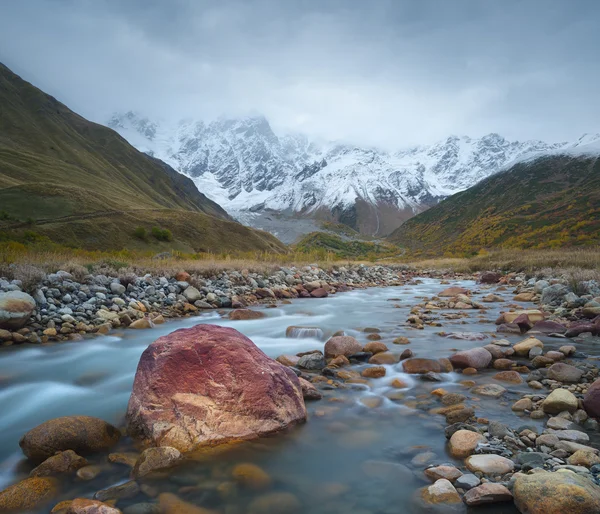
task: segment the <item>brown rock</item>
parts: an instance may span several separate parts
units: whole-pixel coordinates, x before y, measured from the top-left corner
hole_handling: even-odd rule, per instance
[[[523,383],[523,380],[519,373],[515,371],[503,371],[495,374],[493,377],[496,381],[497,380],[514,384],[519,384]]]
[[[135,464],[131,474],[135,478],[141,478],[155,471],[171,468],[181,461],[182,457],[180,451],[172,447],[162,446],[163,447],[149,448],[143,451]]]
[[[458,352],[450,357],[450,361],[454,367],[462,369],[471,367],[477,369],[481,369],[486,368],[492,362],[492,354],[484,348],[473,348],[465,351]]]
[[[56,479],[48,477],[35,477],[28,478],[8,487],[0,492],[0,513],[20,513],[32,510],[39,510],[48,504],[58,493],[58,484]]]
[[[235,465],[232,471],[232,476],[234,480],[244,487],[256,491],[263,491],[270,488],[272,484],[271,477],[263,470],[255,464],[247,463]]]
[[[506,370],[511,368],[513,364],[513,361],[509,359],[501,358],[502,359],[498,359],[493,362],[493,367],[496,369],[502,370]]]
[[[288,368],[269,358],[247,338],[234,329],[212,325],[197,325],[189,329],[180,329],[155,341],[142,354],[136,374],[127,412],[128,432],[148,445],[171,446],[183,453],[203,447],[254,438],[278,431],[306,420],[306,412],[300,384],[296,375]]]
[[[582,466],[590,468],[594,465],[600,464],[600,458],[597,454],[592,451],[586,450],[578,450],[566,460],[570,465]]]
[[[79,498],[70,502],[65,514],[121,514],[121,510],[99,501],[81,498]]]
[[[533,410],[533,403],[531,399],[527,398],[522,398],[514,403],[511,408],[513,411],[518,412],[530,411]]]
[[[27,432],[21,439],[19,444],[27,458],[33,461],[40,462],[49,458],[57,452],[70,450],[83,455],[107,451],[119,441],[121,434],[115,427],[100,419],[87,416],[67,416],[47,421]]]
[[[450,439],[449,444],[450,454],[456,458],[465,458],[472,454],[479,443],[483,443],[487,441],[485,437],[480,433],[467,430],[459,430],[454,433]]]
[[[456,296],[460,294],[468,295],[470,293],[467,289],[456,286],[451,287],[447,288],[440,293],[439,292],[437,296],[442,297],[452,297]]]
[[[189,282],[191,278],[190,274],[183,270],[181,270],[175,275],[175,279],[178,281],[183,282]]]
[[[346,366],[350,364],[348,358],[342,355],[340,355],[330,360],[328,364],[328,367],[334,368],[338,368]]]
[[[450,481],[443,479],[439,479],[433,484],[422,489],[420,494],[422,501],[427,505],[452,504],[461,504],[462,502],[458,493]]]
[[[197,506],[182,500],[172,493],[163,493],[159,495],[159,503],[161,511],[161,514],[218,514],[218,512],[213,510]]]
[[[543,348],[543,344],[540,340],[533,337],[530,337],[514,345],[513,348],[516,355],[521,356],[527,356],[532,348],[537,347]]]
[[[503,276],[499,273],[490,271],[482,272],[479,278],[479,282],[483,284],[495,284],[499,282],[502,277]]]
[[[398,337],[393,340],[393,344],[405,345],[410,344],[410,342],[408,338],[403,336],[399,336],[401,337]]]
[[[301,387],[304,400],[309,401],[320,400],[322,397],[322,395],[313,384],[304,379],[299,376],[299,380]]]
[[[291,493],[287,492],[275,492],[256,497],[249,505],[248,510],[248,514],[299,514],[302,510],[302,506],[298,498]]]
[[[388,351],[388,347],[383,343],[375,341],[371,341],[373,342],[368,342],[363,348],[363,352],[368,352],[374,354],[380,353]]]
[[[440,363],[436,360],[432,359],[416,358],[413,358],[402,361],[402,365],[404,372],[411,374],[424,374],[430,372],[438,373],[441,372],[441,367]]]
[[[424,473],[426,477],[434,481],[442,478],[453,482],[458,478],[464,474],[455,467],[446,465],[441,465],[425,469]]]
[[[363,349],[362,345],[354,338],[350,336],[333,336],[325,344],[324,350],[326,358],[333,358],[342,355],[346,357],[349,357],[364,350]]]
[[[35,477],[52,476],[62,474],[70,474],[87,465],[87,460],[71,450],[65,450],[67,451],[60,452],[47,459],[34,469],[31,471],[30,476]]]
[[[547,378],[561,382],[568,383],[578,383],[583,375],[583,371],[573,366],[569,365],[565,363],[560,362],[552,365],[548,368]]]
[[[386,375],[386,368],[382,366],[373,366],[363,370],[361,373],[362,376],[366,378],[380,378]]]
[[[384,364],[395,364],[399,362],[399,356],[390,352],[381,352],[383,353],[378,353],[374,355],[367,361],[371,364],[381,365]]]
[[[7,292],[0,292],[0,329],[15,330],[19,329],[26,325],[36,306],[36,302],[29,294],[19,291],[11,291]]]
[[[550,473],[543,472],[530,475],[519,474],[514,485],[513,492],[515,505],[521,513],[532,514],[588,514],[600,512],[600,487],[596,485],[586,478],[572,472]]]
[[[237,309],[230,312],[229,317],[230,320],[253,320],[265,318],[265,314],[262,312],[249,309]]]
[[[464,422],[468,420],[474,416],[474,410],[468,407],[464,407],[459,409],[450,411],[445,414],[447,424],[450,424]]]
[[[287,366],[292,367],[297,366],[298,362],[301,358],[295,355],[288,355],[284,354],[284,355],[277,356],[276,361],[285,366]]]
[[[482,484],[467,491],[463,499],[468,506],[475,506],[498,503],[513,501],[512,493],[504,486],[500,484],[491,482]]]
[[[594,418],[600,419],[600,379],[597,379],[591,384],[586,393],[583,400],[583,404],[584,408],[588,415]]]

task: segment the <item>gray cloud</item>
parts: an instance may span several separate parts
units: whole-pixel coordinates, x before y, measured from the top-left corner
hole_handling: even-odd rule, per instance
[[[508,137],[565,140],[600,130],[600,103],[597,99],[600,65],[598,61],[600,5],[594,0],[505,0],[498,2],[475,0],[283,0],[170,0],[25,0],[0,6],[0,59],[15,71],[91,119],[102,122],[115,110],[137,110],[150,116],[173,118],[264,113],[276,128],[297,130],[321,137],[389,147],[428,142],[454,134],[480,135],[495,131]]]

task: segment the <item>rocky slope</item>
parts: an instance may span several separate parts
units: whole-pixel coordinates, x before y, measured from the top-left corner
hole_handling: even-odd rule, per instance
[[[554,155],[519,163],[507,170],[490,177],[465,191],[456,194],[406,222],[389,237],[391,241],[409,248],[418,254],[430,255],[451,254],[456,255],[471,254],[480,250],[498,247],[513,248],[552,248],[577,245],[595,246],[600,240],[600,160],[597,155],[580,156],[574,155]]]
[[[172,231],[175,240],[167,245],[187,252],[205,248],[216,251],[239,249],[250,250],[282,249],[282,245],[270,235],[253,231],[237,223],[216,203],[197,190],[192,181],[158,159],[138,151],[113,130],[86,120],[55,99],[22,79],[0,63],[0,212],[0,229],[10,237],[24,228],[22,221],[36,224],[35,231],[60,243],[94,249],[148,248],[162,245],[158,240],[134,238],[133,233],[138,225],[149,230],[156,225]]]
[[[262,226],[254,213],[273,211],[342,222],[364,233],[380,235],[389,233],[403,221],[446,197],[471,186],[516,159],[536,153],[544,153],[577,146],[584,142],[548,144],[540,141],[511,142],[497,134],[490,134],[479,139],[453,136],[436,144],[389,151],[334,142],[315,141],[298,134],[276,135],[264,117],[218,120],[211,123],[189,120],[177,123],[157,122],[132,112],[113,115],[108,124],[140,150],[158,157],[194,180],[200,190],[225,207],[230,213],[248,223]]]

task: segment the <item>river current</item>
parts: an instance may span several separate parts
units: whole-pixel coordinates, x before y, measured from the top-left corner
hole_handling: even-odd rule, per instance
[[[513,426],[537,424],[528,418],[519,419],[509,406],[528,386],[501,384],[509,390],[502,400],[474,398],[460,382],[462,377],[455,373],[443,374],[443,383],[426,382],[402,372],[401,364],[387,366],[387,376],[370,380],[370,386],[357,385],[343,390],[325,390],[323,400],[307,403],[309,419],[305,425],[285,433],[243,445],[230,452],[184,466],[153,484],[155,493],[172,492],[191,503],[226,514],[245,513],[258,493],[239,491],[229,497],[217,485],[230,479],[231,467],[238,462],[255,462],[274,479],[273,491],[292,493],[300,501],[303,513],[362,514],[410,512],[411,499],[418,488],[429,483],[421,474],[426,464],[460,463],[447,454],[443,417],[427,411],[436,406],[430,393],[435,387],[466,394],[479,417],[501,420]],[[368,342],[363,327],[376,327],[392,352],[400,353],[409,347],[417,357],[439,358],[451,355],[453,351],[487,344],[496,336],[494,320],[507,303],[489,303],[485,312],[473,310],[468,318],[448,320],[440,316],[441,327],[425,326],[424,330],[415,330],[405,323],[412,306],[449,286],[427,278],[420,283],[405,286],[356,290],[322,299],[298,299],[275,308],[264,308],[266,319],[232,322],[214,310],[197,317],[174,321],[144,331],[124,330],[84,341],[39,345],[24,345],[0,348],[0,489],[27,475],[31,467],[25,464],[18,445],[19,438],[31,428],[53,417],[80,414],[96,416],[121,427],[140,355],[153,340],[172,331],[204,322],[232,327],[244,333],[270,357],[323,348],[324,340],[340,329],[364,343]],[[84,496],[128,480],[128,468],[111,465],[93,481],[70,480],[64,485],[62,499]],[[286,328],[292,325],[321,327],[325,338],[286,338]],[[438,333],[443,332],[475,332],[487,334],[484,341],[451,340]],[[475,301],[491,291],[468,281],[454,281],[450,283],[474,290]],[[155,501],[143,494],[119,501],[118,506],[123,509],[132,504]],[[483,383],[493,382],[490,371],[468,378]],[[512,504],[486,510],[495,513],[515,513]],[[393,338],[406,335],[412,343],[407,346],[393,345]],[[395,377],[405,381],[407,388],[395,390],[389,385]],[[511,290],[497,292],[513,305]],[[88,459],[104,467],[106,455]],[[565,344],[563,340],[548,340],[549,348]],[[364,402],[365,397],[378,397],[381,404]],[[522,338],[509,335],[512,342]]]

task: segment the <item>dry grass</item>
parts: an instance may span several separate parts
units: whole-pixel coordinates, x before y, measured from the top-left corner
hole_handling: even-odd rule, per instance
[[[24,245],[17,243],[0,243],[0,275],[9,278],[18,278],[14,273],[8,274],[2,272],[6,269],[13,268],[15,263],[47,273],[63,270],[70,272],[82,282],[89,273],[100,273],[121,278],[126,282],[128,277],[149,273],[162,276],[171,277],[183,270],[193,275],[208,277],[230,270],[246,270],[250,272],[267,273],[277,270],[280,266],[302,266],[314,264],[327,269],[335,265],[345,265],[351,261],[337,259],[335,255],[322,252],[289,252],[284,254],[272,252],[251,252],[232,254],[213,254],[209,253],[189,254],[172,252],[164,258],[157,258],[156,253],[127,250],[111,252],[91,251],[61,247],[57,245],[49,248],[45,245]]]
[[[582,273],[582,270],[588,270],[589,280],[597,277],[600,272],[600,248],[566,248],[563,249],[527,250],[509,249],[486,252],[470,258],[446,258],[422,260],[406,263],[411,267],[418,269],[447,269],[458,272],[472,272],[489,270],[520,271],[532,275],[546,276],[567,275],[575,273]]]

